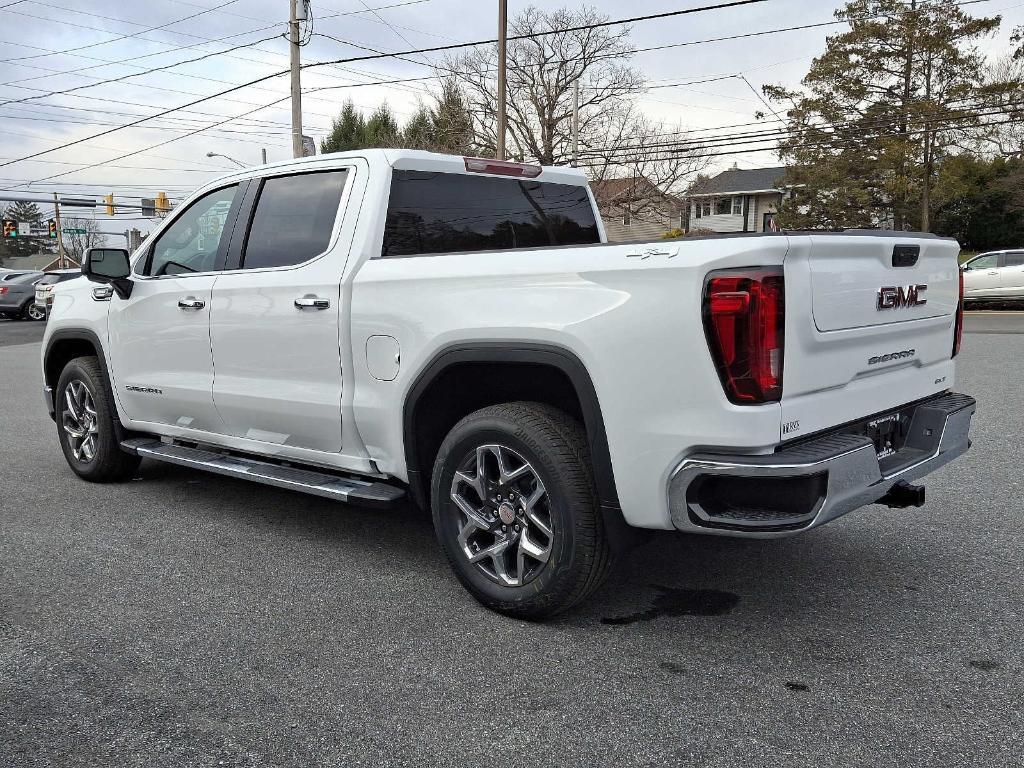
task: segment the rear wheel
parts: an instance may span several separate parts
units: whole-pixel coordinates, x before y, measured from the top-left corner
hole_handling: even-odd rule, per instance
[[[23,319],[37,321],[45,319],[45,310],[37,305],[31,300],[26,306],[22,314]]]
[[[600,585],[612,565],[612,553],[607,540],[591,470],[585,434],[579,423],[561,411],[542,404],[519,402],[487,407],[467,416],[452,429],[439,450],[432,477],[432,507],[436,534],[460,582],[485,606],[508,615],[528,619],[546,618],[574,606]]]
[[[140,459],[121,450],[117,438],[114,421],[117,417],[107,382],[97,359],[91,356],[72,359],[63,369],[55,391],[55,414],[61,447],[71,469],[82,478],[94,482],[107,482],[129,479],[138,467]]]

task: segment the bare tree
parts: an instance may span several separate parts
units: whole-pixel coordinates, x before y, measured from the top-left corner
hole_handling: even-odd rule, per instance
[[[61,221],[62,229],[62,242],[65,253],[80,263],[84,257],[85,251],[89,248],[102,246],[106,244],[106,237],[98,232],[99,226],[98,222],[92,219],[69,217],[62,217]],[[70,234],[66,232],[70,229],[86,230],[84,234]]]
[[[681,192],[690,177],[708,165],[708,160],[681,130],[666,135],[666,125],[646,119],[635,106],[635,100],[644,90],[643,76],[628,64],[634,52],[629,27],[592,27],[608,19],[591,7],[565,8],[549,12],[530,6],[510,22],[510,39],[507,50],[508,148],[513,159],[551,165],[568,164],[572,161],[573,113],[576,87],[579,91],[579,163],[595,182],[631,177],[650,181],[628,186],[642,196],[626,205],[639,217],[665,193]],[[439,74],[454,77],[464,92],[472,118],[476,153],[493,156],[496,144],[497,48],[490,45],[449,57],[438,69]]]
[[[592,8],[564,9],[547,12],[530,6],[510,22],[509,37],[529,36],[509,41],[507,51],[508,142],[513,157],[549,165],[568,162],[571,155],[573,92],[578,81],[580,90],[580,144],[600,130],[603,111],[615,108],[625,99],[641,92],[643,77],[626,64],[634,52],[627,27],[580,28],[608,20]],[[494,152],[496,140],[497,46],[480,47],[447,59],[441,73],[453,73],[463,87],[473,116],[478,150],[488,155]],[[576,30],[545,34],[557,30]]]
[[[699,143],[687,138],[688,134],[678,126],[670,126],[660,121],[652,121],[641,114],[630,104],[623,104],[616,110],[605,115],[604,132],[594,146],[582,154],[588,173],[593,181],[595,194],[603,211],[612,200],[604,199],[605,194],[613,194],[632,216],[645,220],[664,213],[666,204],[665,195],[681,197],[696,177],[710,165],[711,158]],[[610,179],[632,178],[635,182],[629,185],[626,200],[622,199],[622,185],[602,184]]]
[[[976,150],[984,154],[994,151],[1002,156],[1024,153],[1024,101],[1024,57],[1008,55],[986,65],[984,72],[984,83],[992,92],[989,103],[985,108],[990,116],[980,118],[981,126],[980,136],[982,145]]]

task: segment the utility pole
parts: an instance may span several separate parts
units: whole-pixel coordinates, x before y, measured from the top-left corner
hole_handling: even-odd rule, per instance
[[[499,18],[498,40],[497,115],[496,160],[506,160],[505,144],[506,126],[506,57],[507,15],[507,0],[498,0],[499,8],[498,12]]]
[[[267,162],[267,153],[265,148],[261,148],[261,154],[262,164],[266,164]]]
[[[289,24],[288,35],[290,46],[290,83],[292,138],[293,158],[299,158],[303,157],[302,138],[302,116],[301,99],[300,66],[299,25],[299,5],[304,0],[289,0]],[[305,17],[304,6],[301,17]]]
[[[60,213],[60,207],[57,192],[53,192],[53,201],[55,213],[54,219],[56,228],[57,240],[58,263],[60,269],[66,268],[66,264],[62,238],[62,229]]]
[[[574,81],[574,97],[572,123],[572,156],[573,166],[578,166],[579,125],[579,110],[580,90],[579,79]]]

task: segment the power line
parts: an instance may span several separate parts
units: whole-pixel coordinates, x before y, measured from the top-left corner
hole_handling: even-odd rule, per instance
[[[205,131],[209,128],[229,122],[236,118],[232,116],[210,126],[197,129],[181,136],[177,136],[149,147],[125,153],[105,161],[95,163],[76,169],[42,178],[39,182],[46,181],[66,175],[94,168],[129,157],[137,155]],[[244,114],[239,117],[273,106],[289,99],[289,95],[269,104],[258,107]],[[0,167],[7,164],[3,163]]]
[[[620,156],[601,162],[578,163],[578,167],[583,168],[605,166],[622,166],[650,161],[656,159],[655,155],[673,155],[692,153],[697,157],[706,158],[758,152],[773,152],[773,147],[757,147],[744,149],[731,149],[719,152],[696,152],[691,148],[669,149],[661,150],[635,149],[625,157]],[[813,147],[843,149],[855,149],[861,146],[848,141],[838,142],[823,139],[806,143],[803,147]],[[916,135],[932,130],[927,128],[912,131],[865,134],[864,139],[872,139]],[[1005,120],[989,122],[988,126],[995,126],[1016,123],[1017,119],[1011,117]],[[970,124],[958,126],[948,126],[947,129],[970,128]],[[756,142],[737,142],[737,146]],[[968,120],[972,118],[966,117],[962,120]]]
[[[289,73],[289,70],[283,70],[235,86],[177,107],[169,108],[153,115],[79,139],[17,159],[0,163],[1,167],[63,149],[146,122],[178,110],[188,108]],[[509,39],[521,39],[546,36],[619,24],[684,15],[766,2],[766,0],[730,0],[729,2],[618,20],[601,22],[594,24],[554,30],[528,35],[515,36]],[[313,62],[303,65],[301,69],[309,69],[321,66],[393,57],[397,54],[374,54],[366,56],[338,60],[331,62]],[[403,55],[468,47],[497,42],[493,39],[401,52],[397,53]]]
[[[246,48],[262,42],[266,42],[275,38],[276,36],[258,40],[251,43],[240,44],[225,51],[208,53],[201,56],[149,69],[139,72],[108,79],[93,83],[56,91],[51,91],[37,96],[27,96],[22,98],[0,102],[0,107],[32,100],[63,95],[82,90],[116,82],[120,82],[128,79],[166,70],[176,67],[201,61],[221,55],[230,51]]]
[[[773,129],[734,134],[728,134],[700,139],[675,141],[658,143],[647,141],[641,144],[587,149],[585,153],[593,154],[636,150],[652,153],[671,151],[693,151],[698,154],[701,148],[714,148],[719,144],[726,146],[734,146],[780,140],[799,136],[800,132],[823,131],[832,128],[834,133],[824,135],[836,135],[837,131],[846,128],[856,128],[860,130],[884,129],[893,125],[895,118],[889,117],[861,122],[853,120],[822,124],[801,129]],[[929,130],[970,128],[974,125],[957,125],[965,121],[975,121],[981,117],[1012,115],[1024,107],[1024,101],[999,104],[986,104],[981,102],[959,106],[958,111],[974,110],[969,114],[950,115],[937,110],[913,116],[910,124],[924,124],[933,126]]]
[[[109,40],[89,44],[68,49],[59,52],[65,54],[87,49],[134,37],[147,32],[159,30],[186,21],[193,19],[211,12],[215,10],[239,1],[237,0],[229,0],[212,8],[208,8],[170,22],[148,28],[138,33],[125,34]],[[37,58],[41,55],[31,55],[24,57],[18,57],[11,59],[0,60],[0,63],[9,63],[31,58]]]

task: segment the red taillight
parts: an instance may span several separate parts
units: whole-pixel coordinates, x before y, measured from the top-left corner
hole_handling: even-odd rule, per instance
[[[962,339],[964,318],[964,275],[963,270],[959,270],[959,299],[957,307],[955,319],[954,338],[952,357],[955,357],[960,351]]]
[[[542,171],[542,167],[534,165],[495,160],[484,158],[464,157],[466,171],[530,178],[538,176]]]
[[[0,286],[0,295],[2,295],[6,294],[9,290],[7,286]]]
[[[781,270],[730,270],[712,274],[707,281],[704,300],[704,322],[709,344],[726,394],[731,402],[739,404],[754,404],[781,400],[782,393],[784,346],[784,280]]]

